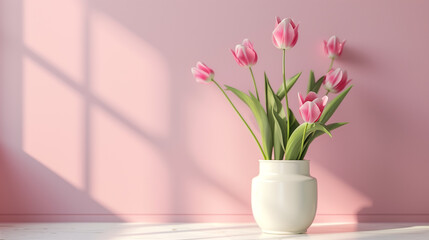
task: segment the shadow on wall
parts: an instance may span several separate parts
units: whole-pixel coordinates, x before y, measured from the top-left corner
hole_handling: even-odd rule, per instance
[[[0,221],[4,222],[59,221],[112,221],[119,222],[123,220],[93,199],[89,192],[78,188],[41,163],[39,159],[34,158],[23,151],[24,134],[23,123],[23,116],[24,112],[23,105],[24,100],[23,79],[23,62],[25,54],[22,39],[23,6],[21,1],[2,1],[2,8],[1,44],[0,48],[2,57],[0,61],[1,84],[1,101],[0,109],[1,115],[0,124],[1,128],[0,153]],[[38,138],[39,143],[46,140],[41,134]],[[46,146],[52,150],[54,146]],[[60,162],[61,158],[56,160]],[[68,168],[63,170],[67,172]]]
[[[353,97],[356,101],[352,102],[348,98],[340,108],[351,108],[365,116],[355,121],[351,120],[349,125],[344,128],[333,132],[333,139],[324,138],[311,154],[318,160],[317,164],[330,171],[349,186],[358,191],[369,204],[358,209],[355,213],[357,222],[429,222],[429,217],[427,205],[422,203],[429,201],[429,191],[418,191],[409,184],[423,184],[427,176],[420,171],[429,167],[429,163],[420,156],[425,156],[427,152],[425,137],[429,133],[429,129],[417,127],[425,125],[426,120],[424,115],[420,118],[415,117],[416,110],[412,103],[418,99],[411,100],[405,100],[402,96],[409,86],[401,88],[395,87],[401,79],[394,75],[387,83],[382,79],[371,79],[375,82],[365,81],[358,79],[351,82],[355,86],[347,98]],[[379,76],[381,71],[389,72],[381,61],[365,54],[357,45],[352,43],[346,46],[344,53],[338,61],[338,65],[348,65],[358,70],[363,71],[369,76]],[[336,197],[331,197],[331,201],[337,201],[340,210],[346,196],[341,196],[341,191],[331,193]],[[353,119],[352,116],[340,110],[336,115],[337,119]],[[342,155],[343,161],[347,161],[347,166],[330,160]],[[333,141],[337,140],[346,139],[346,145]],[[380,97],[388,90],[388,98]],[[325,158],[320,158],[318,153],[324,154]],[[415,82],[410,82],[411,87]],[[337,148],[340,144],[343,148]],[[349,154],[357,151],[357,154]]]
[[[2,96],[1,109],[2,117],[1,121],[0,192],[0,221],[123,221],[122,215],[156,214],[165,215],[163,209],[175,214],[165,216],[162,221],[189,221],[193,216],[183,216],[189,212],[182,212],[189,204],[183,191],[190,182],[196,182],[212,186],[241,206],[250,206],[242,197],[223,183],[212,177],[193,160],[193,156],[187,151],[181,136],[186,131],[186,127],[178,128],[175,124],[180,124],[181,118],[168,118],[166,129],[172,129],[166,135],[156,134],[143,130],[141,122],[145,120],[137,121],[112,100],[103,98],[103,92],[94,93],[93,85],[99,84],[96,80],[109,81],[98,76],[91,63],[97,62],[91,54],[95,52],[92,37],[97,39],[97,33],[91,32],[93,25],[90,20],[93,6],[90,1],[86,4],[78,20],[83,25],[78,28],[83,32],[77,34],[82,44],[82,53],[78,61],[82,75],[75,78],[75,72],[60,65],[68,55],[67,49],[52,53],[59,39],[52,42],[46,41],[37,30],[38,18],[43,24],[42,12],[31,11],[38,8],[28,1],[4,1],[2,6],[4,10],[2,32],[1,86]],[[100,129],[97,119],[99,111],[108,119],[113,121],[129,134],[120,141],[131,135],[139,144],[127,154],[127,143],[121,143],[115,140],[116,134],[115,129]],[[165,91],[169,94],[168,106],[186,101],[182,95],[175,93],[181,84],[173,81],[166,85]],[[135,149],[149,148],[148,152],[155,151],[159,161],[153,164],[150,154]],[[181,108],[171,108],[170,115],[180,116]],[[105,132],[112,131],[114,135],[94,136],[94,132]],[[186,159],[186,172],[177,171],[183,167],[182,159]],[[152,183],[159,182],[165,185],[161,189]],[[78,104],[74,104],[66,98],[77,99]],[[65,57],[61,55],[61,51],[66,51]],[[153,194],[150,198],[146,197],[149,192]],[[79,124],[71,123],[75,119]],[[107,169],[102,165],[110,165]],[[65,29],[72,32],[73,28]]]
[[[423,202],[429,200],[429,192],[425,191],[418,192],[408,186],[412,182],[421,184],[425,182],[424,169],[429,166],[426,160],[420,156],[427,156],[425,135],[429,131],[416,126],[424,126],[428,117],[417,119],[413,118],[407,119],[414,127],[398,128],[404,119],[397,115],[414,116],[413,101],[401,99],[404,89],[399,85],[407,76],[397,67],[403,65],[398,57],[390,52],[397,46],[392,42],[385,43],[386,36],[394,37],[397,33],[396,29],[386,31],[382,37],[372,32],[374,28],[366,28],[358,32],[353,24],[361,24],[361,16],[353,13],[347,26],[341,24],[335,25],[337,18],[326,18],[323,25],[332,26],[352,37],[337,65],[353,70],[352,78],[357,77],[355,87],[335,118],[346,121],[352,121],[347,131],[339,128],[336,143],[322,144],[322,149],[332,149],[312,152],[324,157],[319,163],[348,187],[358,192],[373,204],[369,207],[363,207],[355,212],[346,212],[359,214],[358,220],[364,221],[363,216],[378,214],[385,220],[389,219],[388,213],[411,215],[428,208]],[[187,124],[188,118],[183,114],[196,98],[186,89],[192,89],[187,81],[189,74],[189,65],[195,62],[195,56],[201,56],[202,51],[207,59],[217,59],[223,61],[228,52],[224,55],[217,52],[229,48],[234,41],[241,40],[246,35],[257,43],[267,42],[271,50],[266,49],[268,53],[276,51],[267,38],[260,35],[269,36],[271,29],[262,30],[266,19],[273,20],[274,8],[283,9],[280,4],[271,6],[261,3],[253,3],[254,7],[259,5],[268,10],[258,14],[259,18],[249,19],[247,11],[234,11],[235,6],[226,7],[214,2],[206,2],[205,7],[213,12],[223,16],[222,23],[228,27],[220,28],[218,19],[208,17],[204,11],[197,11],[181,1],[169,1],[168,6],[151,2],[131,1],[128,6],[123,6],[120,1],[104,1],[94,0],[90,2],[92,7],[134,34],[141,40],[146,41],[161,52],[169,70],[167,91],[170,118],[166,127],[170,131],[159,140],[160,145],[154,144],[162,153],[160,158],[168,169],[169,192],[174,199],[167,210],[173,213],[200,210],[192,207],[204,203],[192,199],[205,196],[204,191],[199,195],[191,192],[198,192],[194,181],[200,181],[214,187],[238,205],[245,206],[243,212],[250,213],[250,207],[246,191],[237,192],[227,181],[222,182],[223,175],[215,175],[204,167],[209,164],[194,156],[197,151],[189,146],[190,144],[183,140],[196,126]],[[241,165],[235,169],[240,170],[244,164],[250,165],[245,157],[237,155],[244,160],[214,158],[210,160],[226,164],[213,171],[225,171],[225,165],[237,160]],[[228,71],[229,64],[225,61],[221,65],[222,69],[226,69],[227,75],[218,74],[219,78],[228,81],[235,78],[236,69]],[[285,3],[290,5],[290,12],[296,12],[297,16],[305,17],[310,13],[299,4]],[[409,36],[419,36],[419,31],[401,25],[400,31],[408,32],[397,40],[405,42]],[[379,11],[384,11],[386,1],[372,9],[371,18],[378,19],[380,15]],[[212,39],[217,43],[209,47],[194,35],[203,32],[206,39]],[[394,12],[383,15],[385,20],[393,21],[402,8],[398,5]],[[366,4],[372,6],[371,2],[354,1],[343,8],[349,9]],[[314,2],[314,9],[318,9],[317,4],[324,10],[335,9],[333,0],[330,5]],[[421,18],[427,15],[422,11],[415,15],[415,22],[424,22]],[[213,205],[206,208],[218,213],[222,208],[215,209],[219,202],[213,201]],[[165,15],[155,24],[151,24],[159,11]],[[237,8],[248,5],[245,0],[228,4],[236,4]],[[413,148],[409,150],[402,148],[404,142],[413,144]],[[374,21],[379,29],[385,28],[386,23]],[[336,154],[348,157],[348,164],[343,164],[343,159]],[[406,158],[413,158],[413,165],[401,160]],[[403,50],[401,58],[408,58],[408,50]],[[140,14],[143,9],[150,9],[151,14]],[[235,19],[247,19],[249,24],[243,24]],[[336,214],[337,209],[334,203],[329,210]],[[221,129],[214,124],[203,131],[209,131],[209,128]],[[223,156],[212,150],[208,155]],[[414,207],[404,206],[404,202],[413,203]],[[352,204],[345,204],[345,209],[349,211]],[[250,177],[239,188],[248,185]],[[244,173],[250,176],[255,175],[249,170]],[[410,86],[416,87],[418,83],[414,82]],[[290,68],[293,68],[295,63],[290,62]],[[214,141],[210,143],[226,146]],[[193,144],[205,145],[201,141]],[[267,72],[273,72],[270,65]],[[420,174],[412,174],[413,169]],[[206,150],[201,146],[200,153]],[[411,200],[406,196],[415,196]],[[420,50],[416,45],[414,51]],[[221,139],[217,134],[212,136]],[[322,10],[316,14],[324,14]],[[240,136],[240,140],[248,136]],[[200,3],[195,1],[195,7]],[[352,142],[350,135],[354,136]]]
[[[223,98],[210,89],[198,94],[189,69],[203,53],[205,58],[220,62],[213,68],[225,69],[227,74],[217,73],[220,79],[247,87],[241,74],[227,50],[224,55],[220,53],[244,37],[250,37],[269,56],[278,53],[269,40],[271,29],[267,28],[280,7],[255,1],[253,7],[263,7],[267,10],[258,14],[259,18],[248,18],[248,11],[234,11],[250,4],[244,0],[231,3],[205,2],[207,9],[222,16],[225,27],[219,27],[219,19],[208,17],[206,11],[196,11],[199,2],[167,1],[129,1],[125,4],[119,0],[63,1],[44,1],[2,1],[1,97],[1,139],[0,194],[7,197],[0,201],[0,214],[105,214],[103,219],[121,221],[121,214],[160,215],[163,221],[193,221],[198,214],[250,214],[250,178],[256,175],[257,162],[253,161],[257,153],[246,148],[254,144],[248,134]],[[375,81],[370,75],[395,80],[395,76],[384,76],[387,59],[373,59],[355,49],[360,49],[350,41],[338,63],[368,79],[357,84],[346,101],[351,110],[338,112],[338,119],[346,121],[359,117],[344,130],[336,130],[334,141],[322,145],[308,153],[324,156],[319,163],[348,186],[354,189],[372,202],[374,206],[358,211],[362,215],[392,211],[401,207],[399,199],[422,206],[417,200],[428,201],[428,193],[422,192],[418,194],[406,185],[413,181],[421,183],[425,182],[421,174],[400,175],[400,169],[422,170],[426,160],[417,157],[424,155],[425,141],[418,142],[414,138],[422,135],[416,127],[405,130],[395,128],[402,123],[397,117],[399,89],[390,89],[392,99],[387,100],[376,96],[388,84]],[[389,43],[369,45],[378,39],[369,34],[359,34],[361,43],[369,44],[367,53],[380,49]],[[392,146],[400,146],[402,141],[416,142],[418,150],[402,151],[399,147],[392,150]],[[310,13],[299,8],[299,4],[291,4],[289,9],[303,19]],[[261,65],[267,64],[269,73],[282,69],[261,57]],[[415,158],[419,162],[411,167],[397,159],[407,157]],[[305,56],[310,50],[301,47],[300,51],[309,61],[320,62],[318,58]],[[209,46],[194,35],[201,34],[215,44]],[[351,132],[355,137],[356,143],[345,142]],[[412,116],[412,109],[402,104],[405,114]],[[333,26],[337,19],[326,18],[327,26]],[[415,120],[411,126],[424,126],[425,121]],[[235,19],[247,19],[251,22],[244,26]],[[301,63],[290,61],[291,72]],[[349,157],[347,165],[336,154]],[[315,9],[329,5],[314,2]],[[361,22],[353,13],[349,21]],[[406,200],[404,192],[416,199]],[[333,203],[328,210],[335,211],[337,207]],[[365,178],[356,170],[365,170]],[[402,140],[397,137],[398,133],[405,136]],[[386,170],[387,161],[393,167]],[[386,203],[386,198],[397,200]],[[417,212],[418,207],[406,213]],[[381,171],[385,178],[378,179]],[[350,6],[360,4],[352,1]],[[83,220],[77,215],[75,220]]]
[[[50,170],[41,164],[35,159],[22,152],[14,155],[10,155],[10,151],[2,149],[0,159],[0,166],[1,170],[0,179],[0,219],[1,222],[25,222],[42,221],[46,222],[67,221],[86,221],[109,222],[119,222],[123,220],[119,217],[115,216],[111,211],[98,203],[85,191],[78,189]]]

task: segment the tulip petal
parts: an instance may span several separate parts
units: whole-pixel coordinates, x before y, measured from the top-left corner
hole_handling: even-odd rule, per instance
[[[256,52],[257,51],[253,51],[255,56],[253,60],[252,66],[253,65],[255,65],[256,64],[258,60],[258,56]]]
[[[288,18],[289,22],[295,30],[296,26],[292,19],[290,18]]]
[[[295,24],[291,18],[286,18],[277,24],[273,32],[273,43],[277,48],[282,49],[287,49],[292,47],[296,44],[298,37],[298,25],[295,25]]]
[[[238,64],[241,66],[252,66],[256,64],[258,57],[256,51],[254,51],[252,43],[247,39],[243,39],[243,44],[239,44],[235,46],[235,51],[231,51]]]
[[[342,78],[345,80],[347,80],[348,76],[347,72],[348,71],[344,70],[342,72]]]
[[[349,82],[348,79],[347,71],[337,68],[337,69],[329,71],[326,76],[326,80],[324,81],[325,85],[325,88],[329,91],[334,92],[332,93],[337,93],[343,90]]]
[[[295,28],[294,26],[294,31],[295,35],[294,33],[294,38],[292,42],[289,47],[291,47],[295,46],[298,39],[298,31],[299,23],[298,26],[297,24]]]
[[[323,103],[323,107],[325,107],[328,101],[328,96],[324,96],[323,98],[322,96]]]
[[[275,47],[280,49],[281,47],[279,43],[277,42],[277,38],[275,36],[273,31],[272,38],[273,44]]]
[[[209,77],[209,73],[205,73],[207,72],[201,70],[201,69],[196,68],[192,68],[191,70],[192,72],[196,78],[200,78],[205,80]]]
[[[214,73],[213,70],[208,67],[203,63],[201,62],[197,62],[197,68],[202,70],[205,71],[205,72],[211,74],[209,73]]]
[[[343,48],[346,42],[346,40],[345,40],[339,44],[338,55],[339,56],[342,54]]]
[[[303,104],[299,109],[300,114],[302,119],[306,122],[307,122],[308,118],[308,112],[309,104],[307,104],[307,102]]]
[[[275,26],[276,28],[281,21],[282,21],[280,17],[277,16],[276,19]]]
[[[305,100],[300,93],[299,91],[298,93],[298,99],[301,107],[305,102]]]
[[[237,63],[241,66],[243,66],[242,62],[240,60],[236,55],[236,54],[232,49],[230,50],[233,55],[233,56]]]
[[[336,55],[337,45],[337,40],[336,36],[332,36],[328,41],[327,47],[330,55]]]
[[[321,113],[321,112],[318,106],[313,102],[305,102],[299,109],[301,116],[305,122],[312,123],[316,122],[320,117]]]
[[[196,67],[192,67],[191,70],[192,73],[197,82],[202,83],[208,84],[213,78],[214,76],[214,71],[201,62],[197,62]]]
[[[322,98],[318,98],[313,100],[313,103],[315,103],[319,109],[321,113],[322,112],[323,112],[325,106],[326,106],[328,99],[328,98],[329,97],[325,96]]]
[[[350,82],[352,80],[347,80],[345,77],[344,80],[339,83],[335,88],[335,93],[341,92]]]
[[[322,112],[324,108],[323,105],[323,100],[320,98],[316,98],[318,99],[313,100],[313,103],[317,105],[316,106],[320,109],[319,110]]]
[[[248,62],[247,63],[246,65],[251,66],[249,65],[254,65],[257,61],[257,55],[255,51],[253,49],[249,48],[245,48],[244,51],[245,54]]]
[[[286,24],[284,29],[285,33],[283,34],[284,38],[284,42],[286,47],[288,47],[292,46],[292,45],[295,40],[295,33],[294,28],[290,22]]]
[[[334,88],[340,83],[343,76],[343,71],[339,68],[337,68],[332,74],[332,76],[330,80],[330,82],[333,88]]]
[[[206,80],[198,78],[196,78],[196,82],[199,83],[205,84],[208,85],[210,84],[210,82]]]
[[[241,61],[243,67],[244,66],[248,66],[249,64],[249,58],[247,53],[247,49],[250,49],[242,45],[237,45],[239,46],[236,51],[237,58]]]
[[[307,95],[305,99],[305,102],[310,101],[312,101],[317,98],[317,94],[314,92],[310,91]]]
[[[284,25],[285,20],[282,20],[280,24],[277,26],[273,32],[273,41],[274,45],[278,48],[285,48],[285,43],[284,39],[285,31],[285,23]]]
[[[253,44],[249,41],[251,40],[245,39],[244,39],[242,43],[242,45],[247,47],[253,49]]]
[[[195,67],[191,68],[191,71],[194,76],[196,80],[196,82],[200,83],[209,84],[208,79],[209,75],[203,71]]]

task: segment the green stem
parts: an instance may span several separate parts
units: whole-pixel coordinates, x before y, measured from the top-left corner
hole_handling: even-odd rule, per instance
[[[251,133],[253,137],[257,143],[264,158],[265,159],[267,159],[265,152],[264,152],[260,143],[254,133],[251,129],[250,127],[243,117],[239,112],[228,96],[225,92],[220,86],[213,78],[212,80],[216,85],[222,92],[229,102],[233,108],[239,116],[246,126]]]
[[[329,68],[327,72],[329,72],[332,68],[335,58],[336,57],[332,57],[331,60],[331,62]]]
[[[257,85],[256,84],[255,79],[251,66],[249,66],[249,68],[253,81],[256,94],[258,101],[260,101],[259,94],[257,89]]]
[[[329,68],[327,72],[329,72],[332,68],[335,58],[336,57],[332,57],[331,60]],[[315,133],[313,133],[315,132],[311,133],[310,140],[310,142],[312,138],[313,139]],[[325,95],[326,96],[328,95],[330,91],[328,89]],[[301,153],[302,155],[302,152]]]
[[[305,156],[302,156],[305,136],[306,134],[306,132],[308,124],[306,121],[305,125],[306,123],[304,130],[301,144],[301,148],[300,152],[299,159],[301,159],[301,156],[302,158]]]
[[[286,111],[286,141],[285,146],[286,148],[289,139],[290,133],[289,116],[288,96],[287,93],[286,77],[285,70],[285,63],[286,49],[283,49],[283,66],[282,70],[283,76],[283,81],[285,93]]]
[[[311,133],[310,138],[309,136],[309,141],[311,141],[313,139],[315,132]],[[325,95],[326,96],[331,92],[328,90],[327,91]],[[302,155],[302,152],[301,153]]]

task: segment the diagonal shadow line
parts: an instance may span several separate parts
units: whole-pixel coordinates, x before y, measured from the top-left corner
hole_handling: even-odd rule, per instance
[[[164,141],[164,139],[156,137],[140,129],[140,127],[121,115],[118,111],[111,107],[98,97],[93,94],[83,86],[75,82],[71,78],[44,59],[32,50],[25,46],[23,48],[23,53],[48,71],[59,79],[70,88],[79,93],[82,97],[86,97],[86,100],[99,107],[144,139],[148,140],[147,142],[153,145],[159,149],[164,149],[162,148],[168,147],[168,141]],[[193,163],[194,173],[201,179],[215,186],[219,189],[221,189],[234,199],[239,202],[243,204],[244,203],[240,197],[230,190],[226,190],[220,183],[207,175],[202,173],[200,167]]]
[[[94,219],[98,219],[98,221],[106,221],[123,222],[122,218],[97,201],[86,191],[80,189],[52,170],[35,158],[23,150],[9,152],[6,156],[0,151],[0,160],[6,157],[14,157],[15,161],[1,161],[1,170],[4,171],[0,176],[0,181],[12,183],[13,187],[6,188],[0,203],[6,203],[7,208],[3,208],[0,217],[8,221],[11,216],[10,221],[18,221],[31,222],[35,219],[44,219],[41,221],[56,221],[53,219],[63,219],[59,221],[69,221],[74,218],[81,216]],[[47,208],[46,200],[48,199],[53,202],[53,208]],[[62,188],[62,194],[58,194],[54,188]],[[82,213],[73,213],[77,209],[81,209]]]
[[[159,148],[161,148],[165,145],[163,139],[154,136],[142,130],[137,125],[121,115],[118,111],[111,107],[98,97],[93,94],[83,86],[76,83],[68,76],[59,70],[54,66],[42,58],[36,53],[27,47],[24,46],[23,52],[34,61],[36,62],[49,71],[58,78],[62,80],[61,82],[65,84],[83,96],[87,96],[89,101],[99,107],[125,125],[139,135],[145,139],[147,139],[149,143],[154,145]]]

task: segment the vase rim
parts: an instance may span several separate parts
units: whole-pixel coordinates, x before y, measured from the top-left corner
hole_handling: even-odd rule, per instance
[[[309,160],[273,160],[269,159],[271,160],[260,159],[259,162],[268,162],[268,161],[273,162],[284,163],[289,162],[293,163],[291,162],[309,162]]]

